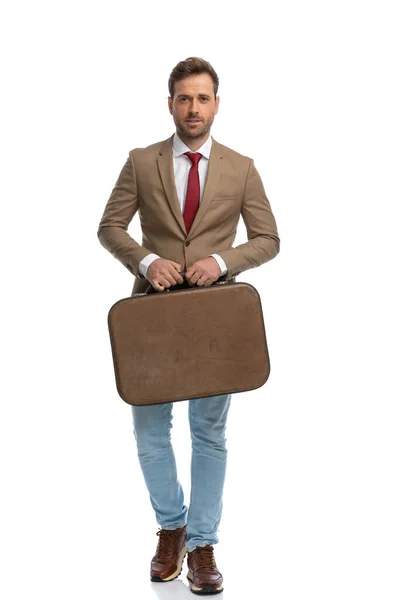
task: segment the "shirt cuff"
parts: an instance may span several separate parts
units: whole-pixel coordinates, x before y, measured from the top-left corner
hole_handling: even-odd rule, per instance
[[[226,274],[227,272],[227,267],[223,259],[217,254],[212,254],[211,256],[215,259],[220,267],[221,271],[221,276]]]
[[[149,267],[152,262],[158,258],[161,258],[156,254],[153,253],[146,255],[139,264],[139,271],[145,278],[146,276],[148,267]]]

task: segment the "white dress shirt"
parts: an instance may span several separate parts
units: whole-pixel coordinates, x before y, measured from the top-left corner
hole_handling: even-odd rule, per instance
[[[183,214],[185,204],[189,172],[192,165],[191,160],[183,153],[188,152],[192,152],[175,133],[173,140],[173,164],[176,190],[181,209]],[[202,199],[207,175],[212,142],[211,136],[209,136],[206,142],[196,151],[203,155],[199,162],[198,166],[200,185],[200,203]],[[157,254],[151,253],[144,258],[139,264],[139,270],[142,275],[146,277],[147,270],[149,266],[155,259],[160,258]],[[211,254],[219,264],[221,271],[221,275],[226,274],[227,270],[226,264],[218,254]]]

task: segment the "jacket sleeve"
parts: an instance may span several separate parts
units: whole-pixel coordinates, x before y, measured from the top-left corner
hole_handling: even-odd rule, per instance
[[[127,231],[129,224],[139,207],[134,165],[131,151],[127,160],[121,171],[107,203],[99,225],[97,234],[101,244],[132,273],[139,278],[145,278],[139,271],[139,262],[152,251],[142,246],[129,235]]]
[[[237,275],[243,271],[256,267],[272,259],[280,252],[280,241],[275,220],[259,174],[254,166],[254,162],[251,158],[248,170],[242,204],[241,215],[246,227],[248,241],[233,248],[218,252],[228,267],[227,278]]]

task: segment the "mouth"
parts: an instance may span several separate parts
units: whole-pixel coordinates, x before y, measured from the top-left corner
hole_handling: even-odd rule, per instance
[[[194,124],[193,125],[197,124],[201,122],[201,119],[187,119],[186,122],[190,124]]]

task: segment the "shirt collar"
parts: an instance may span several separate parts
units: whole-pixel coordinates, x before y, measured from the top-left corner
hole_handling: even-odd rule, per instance
[[[175,132],[173,139],[173,157],[175,158],[182,155],[186,152],[192,152],[184,143]],[[205,143],[196,151],[202,154],[205,158],[209,159],[211,150],[212,142],[212,138],[210,134]]]

